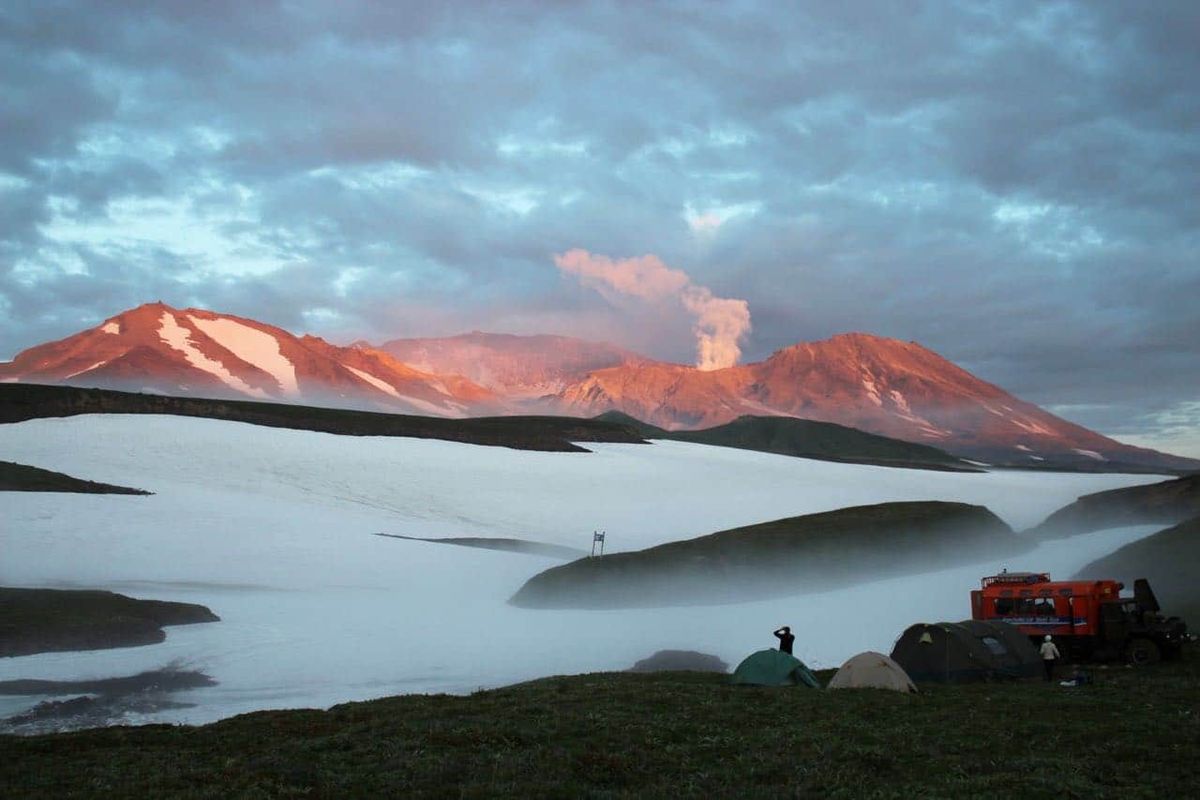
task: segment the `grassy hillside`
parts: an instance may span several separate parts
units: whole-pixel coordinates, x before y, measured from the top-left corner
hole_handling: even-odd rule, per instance
[[[1131,525],[1150,524],[1171,525],[1200,515],[1200,473],[1158,483],[1104,491],[1080,497],[1073,503],[1053,513],[1043,523],[1027,532],[1040,538],[1061,538],[1100,529]]]
[[[920,572],[992,556],[1011,556],[1032,546],[986,508],[951,502],[901,502],[849,508],[752,525],[633,552],[582,559],[546,570],[530,579],[509,602],[520,606],[546,608],[593,608],[648,607],[736,602],[832,589],[865,579]]]
[[[61,492],[103,494],[148,495],[152,493],[143,490],[113,485],[76,478],[65,474],[12,462],[0,461],[0,491]]]
[[[1079,571],[1075,578],[1084,579],[1115,578],[1132,587],[1135,578],[1148,578],[1165,615],[1181,616],[1188,624],[1192,632],[1200,631],[1200,579],[1197,575],[1197,568],[1200,564],[1200,516],[1123,547],[1109,555],[1088,564]]]
[[[570,452],[587,452],[574,442],[643,442],[643,438],[631,427],[602,421],[565,417],[527,416],[457,419],[405,415],[260,402],[174,397],[84,388],[13,383],[0,385],[0,423],[92,413],[166,414],[228,420],[266,426],[362,436],[397,436],[443,440],[527,450]]]
[[[801,688],[768,689],[730,686],[723,675],[696,673],[615,673],[553,678],[464,697],[405,696],[315,710],[252,713],[200,728],[165,726],[108,729],[28,738],[0,737],[0,783],[10,795],[26,798],[117,797],[554,797],[558,798],[681,797],[959,798],[978,797],[1117,799],[1193,796],[1200,781],[1200,761],[1194,757],[1200,726],[1194,700],[1200,693],[1200,661],[1191,653],[1183,660],[1147,670],[1096,670],[1096,685],[1079,689],[1024,683],[928,686],[918,696],[870,690],[830,692]]]
[[[87,591],[9,588],[0,587],[0,657],[26,655],[43,652],[87,650],[153,644],[165,640],[162,626],[218,621],[218,617],[204,606],[188,603],[141,600],[106,591]]]
[[[669,431],[640,421],[624,413],[613,411],[595,417],[599,420],[627,425],[636,429],[646,438],[681,441],[823,460],[912,468],[952,471],[981,471],[965,461],[936,448],[875,435],[837,424],[786,417],[766,417],[744,416],[726,424],[707,429],[688,431]]]

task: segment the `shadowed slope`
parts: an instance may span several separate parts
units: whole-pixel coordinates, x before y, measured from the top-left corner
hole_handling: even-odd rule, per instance
[[[402,436],[543,451],[587,452],[574,442],[611,442],[640,443],[644,439],[629,427],[600,421],[558,417],[505,417],[454,419],[323,408],[277,403],[174,397],[72,387],[23,384],[0,384],[0,423],[92,413],[132,414],[166,414],[236,421],[266,426],[361,436]]]
[[[1135,578],[1148,578],[1165,615],[1181,616],[1193,628],[1200,627],[1200,582],[1197,575],[1197,567],[1200,563],[1200,516],[1187,521],[1120,548],[1109,555],[1091,562],[1078,572],[1074,579],[1117,579],[1132,587]]]
[[[927,571],[993,556],[1007,556],[1027,550],[1031,546],[986,508],[959,503],[929,501],[886,503],[789,518],[729,530],[633,552],[582,559],[544,571],[530,579],[510,600],[513,605],[540,608],[596,608],[651,607],[732,603],[832,589],[858,581]]]
[[[909,468],[972,472],[982,471],[972,465],[935,447],[907,442],[867,433],[840,425],[788,417],[744,416],[724,425],[698,430],[669,431],[640,421],[622,412],[610,411],[595,418],[633,426],[649,439],[665,439],[829,461]]]
[[[1173,524],[1200,514],[1200,473],[1163,482],[1104,491],[1079,497],[1075,502],[1056,511],[1028,533],[1042,539],[1060,538],[1106,528],[1158,523]]]

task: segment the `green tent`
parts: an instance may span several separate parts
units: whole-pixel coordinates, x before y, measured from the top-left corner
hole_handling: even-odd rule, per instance
[[[731,683],[747,685],[776,686],[803,685],[815,688],[820,688],[819,682],[805,664],[793,656],[774,649],[766,649],[751,654],[738,665],[731,678]]]

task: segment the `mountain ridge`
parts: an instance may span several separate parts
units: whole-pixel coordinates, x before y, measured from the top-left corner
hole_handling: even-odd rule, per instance
[[[311,335],[296,336],[278,327],[237,316],[198,309],[176,309],[159,302],[136,307],[69,337],[30,348],[0,366],[0,381],[61,384],[219,398],[278,401],[448,417],[538,414],[591,417],[615,410],[667,430],[711,428],[745,417],[787,417],[841,425],[872,434],[928,446],[989,465],[1101,471],[1144,471],[1183,472],[1200,470],[1200,461],[1125,445],[1056,416],[972,374],[920,344],[857,331],[782,347],[761,361],[714,370],[655,360],[610,344],[563,336],[469,333],[451,337],[390,340],[377,347],[361,341],[343,347]]]
[[[179,309],[157,302],[135,307],[67,338],[29,348],[7,363],[0,363],[0,380],[75,385],[122,390],[155,389],[169,394],[200,395],[213,398],[288,401],[314,401],[333,406],[347,406],[454,417],[506,410],[505,404],[491,392],[459,376],[437,376],[414,369],[382,351],[361,347],[339,347],[312,335],[296,336],[275,326],[242,317],[193,308]]]

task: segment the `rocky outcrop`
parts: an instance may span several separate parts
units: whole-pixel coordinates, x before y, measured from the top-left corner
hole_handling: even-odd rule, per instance
[[[638,661],[627,671],[636,672],[686,671],[728,673],[728,664],[717,656],[694,651],[674,650],[660,650],[649,657]]]
[[[136,646],[159,643],[167,637],[162,627],[220,621],[219,617],[202,605],[186,603],[136,599],[107,591],[0,588],[0,657],[29,655],[44,652],[89,650]]]
[[[57,492],[100,494],[148,495],[152,493],[143,490],[81,479],[57,472],[11,462],[0,461],[0,491]]]

